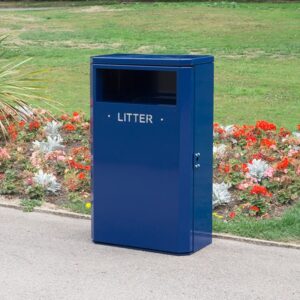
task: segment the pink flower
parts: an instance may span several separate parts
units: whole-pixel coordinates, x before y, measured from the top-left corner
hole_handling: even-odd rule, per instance
[[[86,130],[89,129],[90,124],[88,122],[84,122],[83,124],[82,122],[82,128]]]
[[[288,156],[291,157],[298,153],[298,151],[294,149],[290,149],[288,153]]]
[[[0,158],[1,160],[10,159],[10,156],[6,148],[1,148],[0,146]]]
[[[256,183],[259,181],[257,179],[253,177],[248,173],[246,173],[245,177],[251,181],[252,183]]]
[[[236,187],[240,190],[244,190],[254,185],[254,183],[250,181],[246,180],[243,181]]]
[[[31,162],[33,166],[40,168],[42,164],[43,160],[41,157],[40,152],[38,151],[34,151],[31,156],[30,159]]]
[[[45,155],[45,159],[48,160],[66,161],[65,152],[61,150],[56,150],[51,152],[50,152]]]
[[[270,167],[264,172],[264,176],[267,177],[272,178],[274,174],[275,171],[274,168]]]
[[[296,174],[300,176],[300,166],[299,166],[296,172]]]

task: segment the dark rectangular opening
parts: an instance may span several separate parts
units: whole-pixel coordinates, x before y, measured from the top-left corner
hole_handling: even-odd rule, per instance
[[[101,101],[125,103],[146,104],[157,104],[176,105],[176,71],[164,71],[130,70],[106,69],[99,69],[97,72],[97,78],[98,84],[97,88],[99,88],[99,79],[101,83],[102,91],[97,99]]]

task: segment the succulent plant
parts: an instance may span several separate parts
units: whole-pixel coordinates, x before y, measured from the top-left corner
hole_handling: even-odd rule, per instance
[[[44,126],[44,130],[47,135],[47,136],[54,137],[59,136],[59,129],[61,128],[62,124],[53,120],[53,121],[47,123],[45,127]]]
[[[292,135],[299,139],[300,139],[300,132],[293,132]]]
[[[269,167],[269,165],[264,161],[260,159],[253,159],[252,163],[248,163],[247,166],[249,170],[249,174],[253,177],[259,180],[261,180],[264,176],[264,174]]]
[[[62,150],[65,146],[61,144],[63,141],[62,137],[58,134],[58,135],[51,137],[52,136],[47,136],[47,141],[41,141],[43,142],[38,141],[34,141],[33,144],[34,149],[39,151],[43,153],[48,153],[57,150]]]
[[[35,175],[33,178],[33,182],[45,188],[45,190],[54,194],[61,189],[61,184],[57,182],[56,178],[53,174],[45,173],[41,170],[39,170]]]
[[[230,202],[232,199],[231,195],[228,189],[230,188],[230,184],[227,184],[223,182],[221,183],[214,183],[213,186],[213,208],[214,208],[222,204],[226,204]]]
[[[213,152],[217,157],[222,156],[225,154],[226,150],[226,145],[224,144],[220,144],[218,145],[214,145],[213,148]]]

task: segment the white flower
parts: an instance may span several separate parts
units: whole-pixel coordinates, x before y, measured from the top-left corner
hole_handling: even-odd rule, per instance
[[[219,205],[228,203],[232,200],[230,192],[228,190],[230,187],[230,185],[223,182],[221,183],[213,183],[213,207],[219,206]]]
[[[259,180],[261,180],[264,176],[265,173],[269,167],[269,165],[264,161],[260,159],[253,159],[252,163],[248,163],[247,166],[249,170],[249,174],[253,177]]]
[[[33,182],[42,186],[48,191],[54,193],[55,193],[61,189],[61,185],[56,181],[56,177],[52,174],[45,173],[41,170],[39,170],[35,175],[33,178]]]

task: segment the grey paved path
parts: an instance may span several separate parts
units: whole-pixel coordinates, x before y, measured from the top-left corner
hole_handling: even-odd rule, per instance
[[[300,299],[300,250],[268,247],[223,240],[214,240],[214,244],[193,255],[187,256],[175,256],[93,244],[90,240],[90,221],[35,213],[28,214],[12,209],[0,208],[0,300],[13,299],[31,300],[40,299],[78,299],[82,300],[89,299],[219,299],[282,299],[287,300]]]

